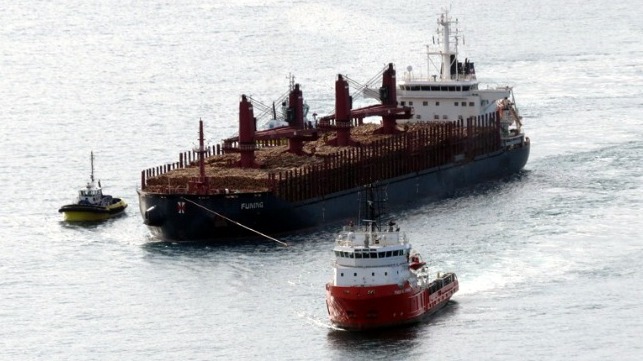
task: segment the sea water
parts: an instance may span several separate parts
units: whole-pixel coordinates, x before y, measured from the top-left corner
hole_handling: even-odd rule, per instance
[[[454,271],[459,275],[460,290],[441,312],[413,327],[363,335],[334,330],[328,322],[324,286],[331,276],[333,238],[338,229],[329,227],[283,238],[288,248],[267,240],[238,246],[182,245],[156,242],[141,221],[136,194],[142,169],[177,161],[179,154],[197,143],[198,120],[203,118],[209,145],[237,132],[239,97],[244,93],[268,104],[286,92],[290,76],[295,76],[312,111],[323,115],[334,111],[334,80],[339,73],[366,82],[391,61],[401,77],[409,64],[417,75],[426,75],[425,50],[432,40],[443,3],[372,1],[225,1],[135,2],[111,0],[99,2],[70,1],[7,2],[0,10],[0,195],[0,355],[6,360],[212,360],[217,359],[318,360],[428,359],[443,360],[642,359],[640,336],[643,331],[642,165],[643,161],[643,27],[636,6],[626,1],[544,1],[477,3],[456,0],[449,4],[463,31],[462,51],[476,66],[479,80],[488,84],[513,86],[525,129],[532,142],[531,157],[523,173],[461,191],[446,200],[418,205],[392,214],[434,271]],[[122,197],[130,204],[124,216],[99,224],[83,226],[64,223],[57,209],[70,201],[89,176],[89,153],[94,150],[96,174],[108,194]]]

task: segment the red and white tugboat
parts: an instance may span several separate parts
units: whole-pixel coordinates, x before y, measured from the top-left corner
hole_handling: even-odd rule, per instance
[[[361,227],[345,226],[336,239],[334,250],[335,258],[333,280],[326,285],[326,301],[331,324],[343,329],[360,331],[414,323],[435,312],[445,305],[459,288],[457,276],[453,273],[438,273],[436,278],[430,280],[428,267],[418,252],[413,249],[405,234],[392,221],[381,231],[375,221],[364,221]]]

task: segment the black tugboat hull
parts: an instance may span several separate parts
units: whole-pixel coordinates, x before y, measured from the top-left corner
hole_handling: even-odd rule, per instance
[[[362,186],[312,199],[294,203],[283,201],[270,192],[220,194],[203,196],[179,194],[161,194],[138,191],[140,211],[145,223],[155,237],[169,241],[226,241],[243,238],[257,238],[257,234],[231,221],[236,222],[264,234],[275,235],[290,233],[355,218]],[[380,180],[378,184],[385,192],[388,209],[395,209],[420,199],[435,200],[451,194],[457,189],[516,173],[524,168],[529,156],[529,142],[521,147],[499,151],[473,160],[425,170],[390,179]]]

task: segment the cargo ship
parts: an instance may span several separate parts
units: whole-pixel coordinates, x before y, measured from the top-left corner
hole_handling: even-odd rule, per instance
[[[258,130],[254,110],[255,101],[242,94],[239,106],[239,133],[215,145],[205,146],[202,120],[199,124],[199,147],[179,154],[178,161],[143,170],[138,192],[140,212],[151,233],[159,239],[173,241],[223,241],[267,235],[288,234],[352,218],[363,185],[375,183],[385,191],[388,206],[394,209],[422,199],[437,199],[451,194],[458,189],[519,172],[525,165],[529,156],[530,142],[524,133],[520,116],[510,87],[479,89],[473,62],[459,60],[457,48],[459,33],[450,31],[454,20],[446,12],[438,20],[441,36],[439,58],[435,63],[438,74],[424,78],[414,75],[410,67],[398,85],[394,64],[389,64],[380,72],[381,86],[375,88],[367,84],[359,88],[358,93],[378,100],[377,104],[354,108],[348,77],[339,74],[335,82],[335,112],[307,121],[307,108],[300,85],[292,83],[283,104],[282,125]]]
[[[352,222],[343,228],[336,238],[333,250],[334,256],[332,280],[326,284],[326,306],[332,326],[351,331],[364,331],[413,324],[422,320],[444,307],[459,289],[459,282],[455,272],[439,273],[433,278],[429,274],[429,267],[418,251],[413,248],[407,237],[394,222],[390,220],[384,227],[372,214],[363,219],[359,226],[354,226]],[[372,193],[372,188],[365,191]]]

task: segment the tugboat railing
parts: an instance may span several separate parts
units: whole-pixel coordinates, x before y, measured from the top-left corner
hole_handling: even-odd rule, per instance
[[[336,239],[335,244],[341,247],[357,247],[362,246],[366,247],[375,246],[391,246],[408,244],[408,239],[405,233],[396,231],[390,232],[359,232],[345,231],[340,233]]]

